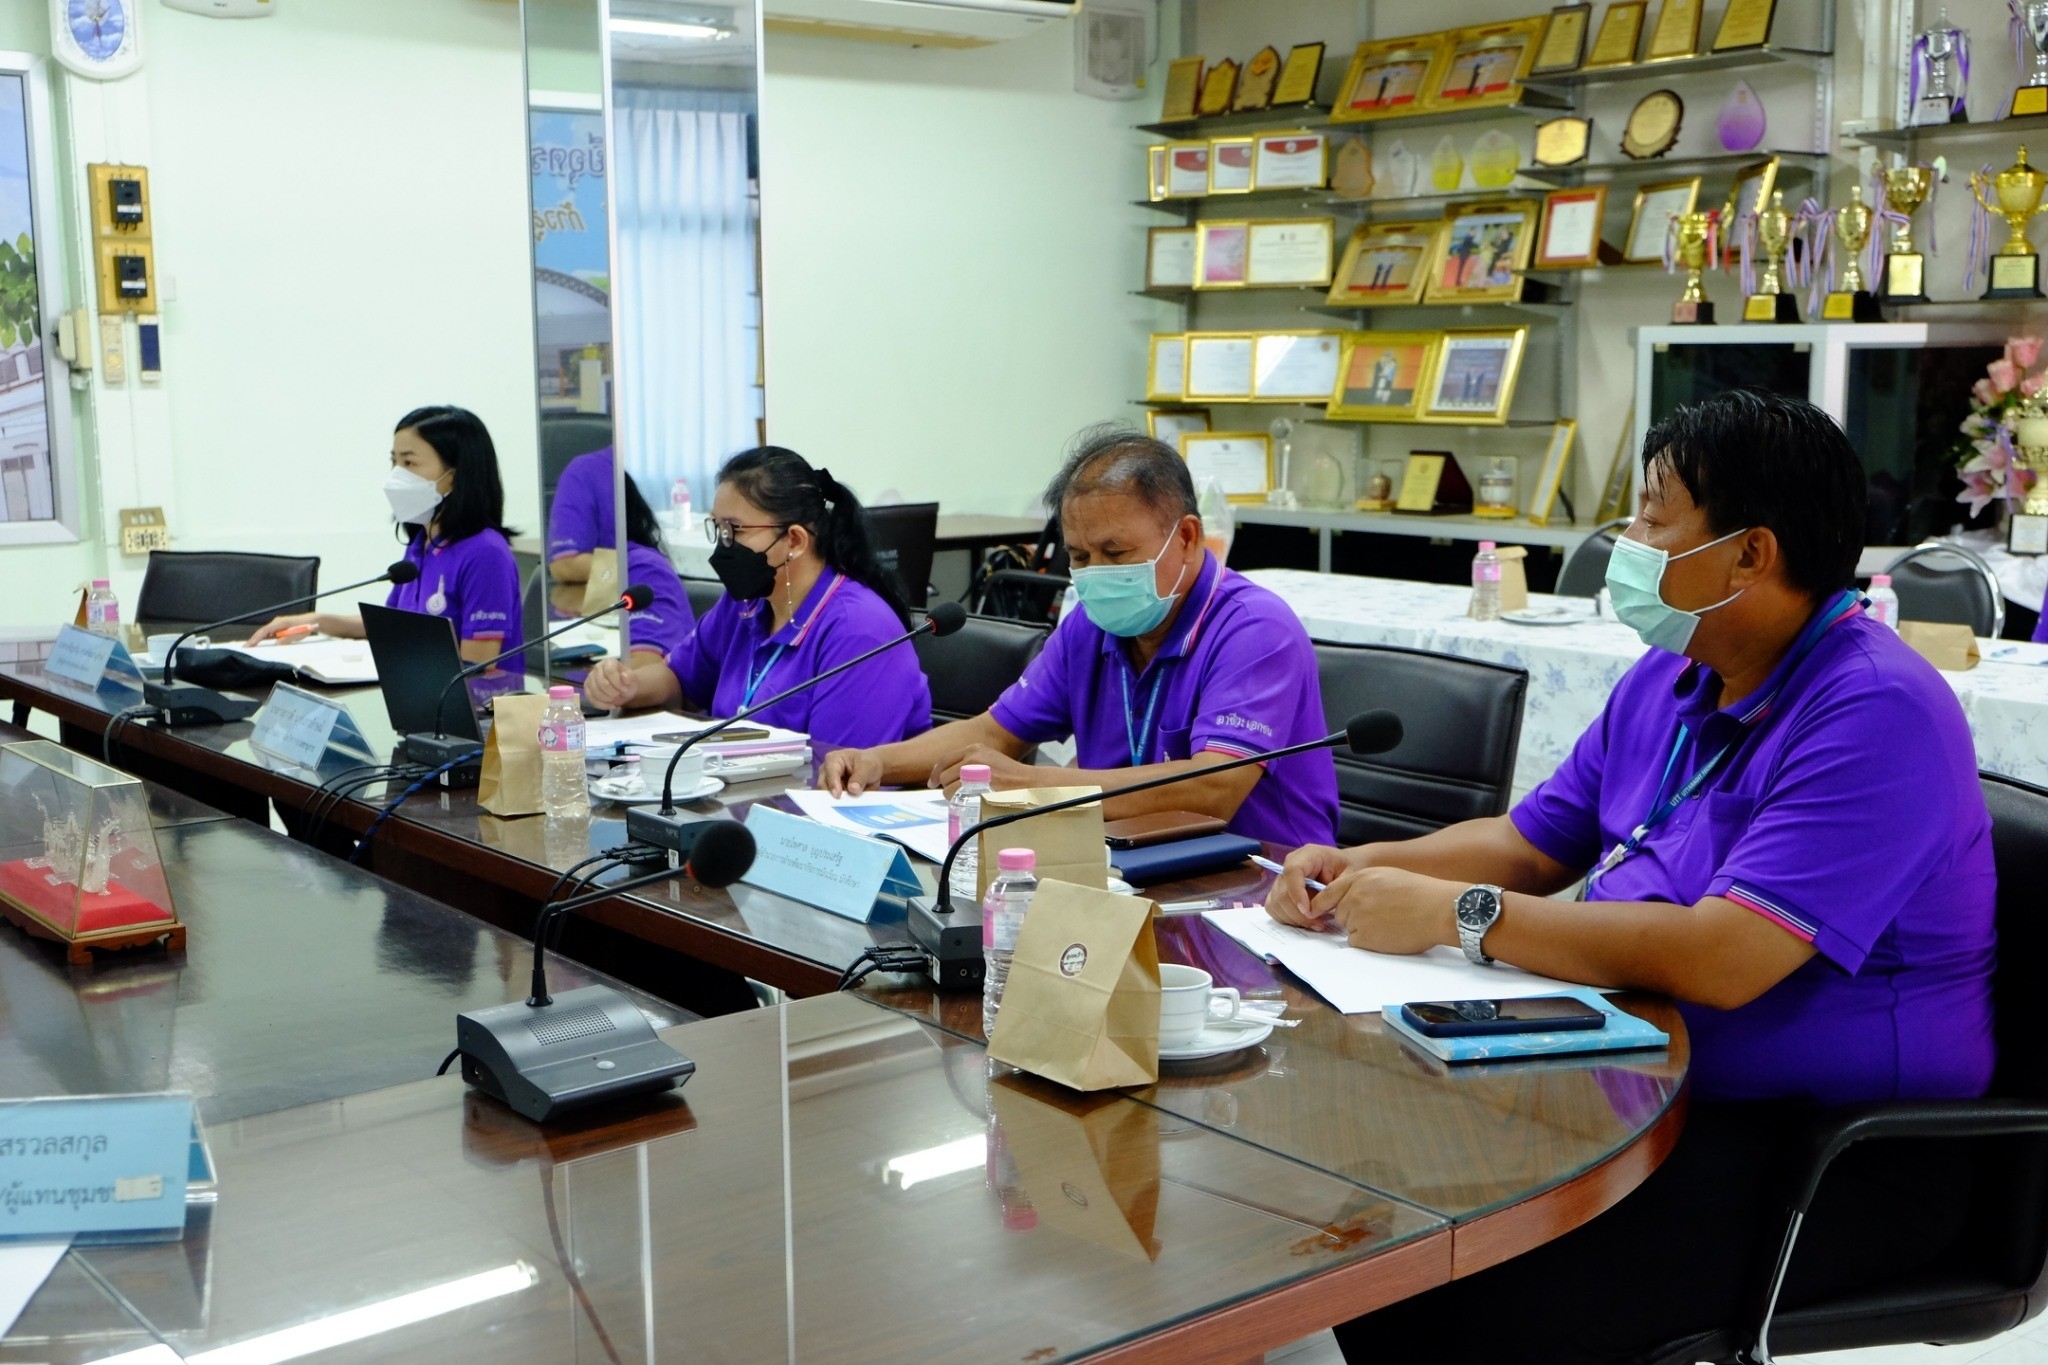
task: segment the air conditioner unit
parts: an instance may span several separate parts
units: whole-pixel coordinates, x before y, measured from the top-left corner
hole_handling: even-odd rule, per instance
[[[909,45],[960,48],[977,47],[1042,31],[1048,25],[1071,19],[1081,7],[1081,0],[764,0],[764,26],[768,31]]]

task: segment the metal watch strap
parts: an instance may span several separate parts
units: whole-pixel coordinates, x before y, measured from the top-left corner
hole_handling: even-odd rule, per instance
[[[1495,959],[1485,953],[1483,947],[1485,936],[1499,917],[1504,905],[1502,888],[1488,884],[1477,884],[1462,891],[1453,906],[1461,947],[1467,959],[1476,965],[1495,966]],[[1493,899],[1493,914],[1485,925],[1475,928],[1467,925],[1457,906],[1473,891],[1486,891]]]

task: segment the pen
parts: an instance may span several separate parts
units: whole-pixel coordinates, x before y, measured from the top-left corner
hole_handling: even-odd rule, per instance
[[[281,630],[267,640],[260,643],[267,644],[281,644],[313,633],[316,629],[315,625],[309,623],[292,626]]]
[[[1262,856],[1254,854],[1249,856],[1248,860],[1257,866],[1276,875],[1284,875],[1285,869],[1282,865]],[[1312,878],[1304,877],[1304,884],[1310,892],[1319,893],[1327,889],[1327,884]]]

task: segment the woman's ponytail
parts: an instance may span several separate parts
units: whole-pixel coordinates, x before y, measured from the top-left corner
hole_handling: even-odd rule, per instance
[[[827,565],[870,589],[889,606],[907,630],[910,625],[909,611],[894,577],[882,567],[875,553],[868,518],[859,500],[823,467],[814,468],[794,451],[773,446],[751,449],[733,457],[719,472],[719,481],[732,483],[737,491],[774,520],[805,526],[816,540],[821,557]]]

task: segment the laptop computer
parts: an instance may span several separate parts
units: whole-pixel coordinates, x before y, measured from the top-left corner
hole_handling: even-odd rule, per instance
[[[361,607],[362,620],[391,724],[398,735],[444,733],[450,737],[482,741],[472,697],[466,685],[454,689],[437,719],[436,711],[449,684],[464,667],[453,623],[443,617],[364,603]]]

